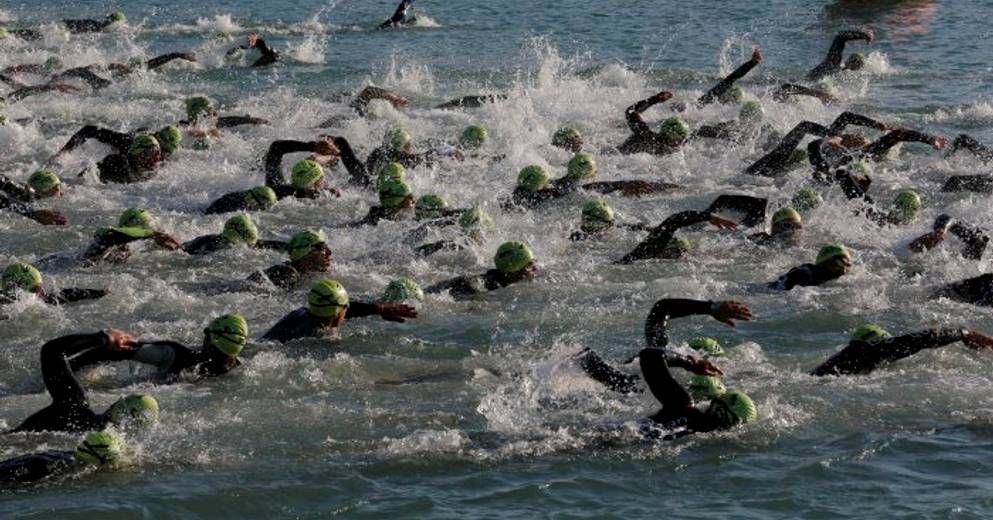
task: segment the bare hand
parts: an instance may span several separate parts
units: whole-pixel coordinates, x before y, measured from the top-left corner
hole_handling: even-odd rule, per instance
[[[935,138],[933,145],[936,150],[943,150],[947,145],[948,141],[946,137],[943,136],[939,136]]]
[[[408,305],[402,304],[385,303],[381,305],[380,315],[385,321],[401,322],[399,323],[405,322],[405,319],[415,319],[418,317],[416,309]]]
[[[711,313],[713,318],[730,326],[735,328],[734,320],[751,321],[753,317],[751,310],[743,304],[735,301],[723,301],[718,303],[718,308]]]
[[[246,42],[249,47],[254,47],[256,44],[259,38],[259,34],[255,32],[251,32],[248,36],[247,35]]]
[[[622,194],[626,196],[638,196],[650,194],[655,191],[651,183],[644,181],[632,181],[625,184],[621,190]]]
[[[340,154],[340,150],[329,140],[322,139],[317,141],[314,151],[317,155],[326,156],[335,156]]]
[[[993,338],[990,337],[975,331],[969,331],[967,335],[963,339],[963,343],[968,347],[977,350],[993,350]]]
[[[390,101],[395,108],[402,108],[408,106],[409,101],[406,97],[402,96],[394,96]]]
[[[694,356],[687,356],[688,364],[687,370],[697,375],[718,376],[722,376],[723,374],[722,370],[707,359],[703,358],[698,358]]]
[[[736,222],[716,216],[711,215],[709,219],[709,223],[721,229],[726,230],[734,230],[738,228],[738,224]]]
[[[153,240],[160,246],[167,249],[172,250],[178,250],[181,246],[177,239],[165,233],[156,232],[153,236]]]
[[[32,219],[44,225],[64,225],[68,224],[68,219],[62,214],[56,211],[40,209],[32,211],[29,216]]]
[[[134,350],[137,345],[137,339],[132,335],[124,331],[116,329],[106,329],[104,332],[107,339],[106,349],[116,352],[128,352]]]
[[[760,64],[763,58],[760,50],[760,48],[756,47],[753,51],[752,56],[750,60]]]
[[[672,92],[668,91],[661,91],[654,96],[659,102],[663,102],[668,100],[672,98],[673,96]]]
[[[183,59],[190,62],[195,62],[197,61],[194,53],[183,53],[179,56]]]

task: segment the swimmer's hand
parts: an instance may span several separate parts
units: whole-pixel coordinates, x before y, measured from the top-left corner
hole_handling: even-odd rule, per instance
[[[172,250],[176,250],[180,249],[181,245],[176,238],[168,234],[160,232],[155,232],[152,237],[156,244],[166,249]]]
[[[418,315],[415,308],[405,304],[383,303],[377,305],[378,314],[385,320],[402,323],[409,319],[416,319]]]
[[[103,331],[105,335],[105,345],[107,349],[116,352],[126,352],[133,351],[137,346],[137,339],[130,334],[124,331],[116,329],[107,329]]]
[[[730,220],[715,216],[711,215],[709,219],[709,223],[721,229],[728,230],[734,230],[738,228],[738,224]]]
[[[962,341],[968,347],[977,350],[993,350],[993,338],[976,331],[969,330]]]
[[[722,370],[705,358],[699,358],[691,355],[687,357],[687,364],[686,369],[691,372],[698,375],[717,376],[723,376]]]
[[[942,136],[939,136],[934,139],[933,145],[936,150],[943,150],[947,145],[948,141],[946,137]]]
[[[756,47],[753,51],[751,59],[751,61],[757,63],[761,63],[762,59],[763,59],[762,54],[760,48]]]
[[[751,321],[753,317],[752,311],[748,307],[741,303],[734,301],[722,301],[720,302],[715,302],[711,311],[711,316],[716,320],[726,324],[732,327],[736,326],[734,320]]]

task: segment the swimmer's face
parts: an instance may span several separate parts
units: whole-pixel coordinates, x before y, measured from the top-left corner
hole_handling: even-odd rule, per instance
[[[847,273],[851,266],[850,260],[843,257],[834,259],[824,264],[824,269],[833,276],[839,277]]]

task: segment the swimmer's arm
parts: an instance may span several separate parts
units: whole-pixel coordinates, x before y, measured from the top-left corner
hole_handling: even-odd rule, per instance
[[[403,322],[408,318],[416,318],[417,314],[415,310],[408,305],[389,303],[350,302],[346,315],[346,319],[370,316],[381,316],[385,321]]]
[[[989,238],[981,228],[969,226],[960,222],[957,222],[949,227],[949,232],[959,238],[965,245],[962,253],[965,258],[977,260],[981,259],[989,242]]]
[[[390,18],[378,26],[377,29],[383,29],[395,26],[401,23],[405,19],[406,13],[413,1],[414,0],[402,0]]]
[[[4,175],[0,174],[0,190],[12,198],[24,203],[28,203],[34,200],[35,196],[34,191],[28,186],[14,182]]]
[[[685,388],[675,380],[671,373],[664,350],[655,348],[645,348],[638,355],[643,377],[653,395],[667,412],[687,409],[694,405],[691,396]]]
[[[917,142],[927,144],[939,149],[944,146],[944,138],[913,130],[905,129],[895,129],[886,134],[868,145],[864,150],[865,153],[877,161],[881,160],[886,153],[894,146],[901,142]]]
[[[3,73],[0,73],[0,82],[6,83],[6,84],[15,89],[22,89],[28,87],[29,85],[22,83],[11,77],[7,75],[8,71],[5,69]],[[19,67],[26,67],[27,65],[16,66]],[[16,73],[16,71],[12,71],[14,72],[9,73]],[[11,67],[7,69],[15,68]]]
[[[665,348],[669,340],[667,332],[669,319],[678,318],[694,315],[711,315],[714,305],[713,301],[702,301],[687,299],[663,299],[656,302],[645,321],[645,333],[646,345],[650,348]]]
[[[631,251],[616,263],[625,264],[642,259],[659,258],[676,231],[680,228],[706,221],[711,218],[711,214],[707,212],[693,211],[684,211],[671,216],[650,231],[649,236]]]
[[[743,77],[761,62],[762,56],[759,49],[755,49],[750,60],[741,65],[711,89],[698,99],[697,105],[700,107],[712,103],[732,88],[735,82]]]
[[[46,294],[44,300],[47,303],[51,305],[59,305],[88,300],[98,299],[106,296],[108,291],[96,289],[72,288],[66,288],[54,294]]]
[[[334,137],[332,141],[339,151],[341,160],[349,174],[351,182],[363,186],[368,186],[372,185],[373,180],[370,176],[366,167],[357,157],[349,143],[344,137]]]
[[[951,148],[948,152],[948,155],[951,155],[961,148],[968,150],[985,163],[993,162],[993,150],[986,146],[980,143],[972,137],[965,134],[960,134],[954,141]]]
[[[266,119],[246,115],[244,116],[226,116],[217,118],[216,128],[226,128],[243,125],[269,125],[270,121]]]
[[[64,146],[56,153],[55,157],[58,157],[75,149],[83,144],[90,139],[94,139],[115,149],[118,153],[125,154],[133,139],[129,135],[111,130],[91,125],[87,125],[75,133]]]
[[[587,183],[580,186],[584,190],[607,194],[620,191],[624,196],[638,196],[664,192],[679,189],[679,185],[667,183],[633,180],[622,180],[618,181],[602,181]]]
[[[646,110],[659,103],[664,102],[672,98],[672,93],[667,91],[661,91],[655,95],[640,101],[628,107],[625,112],[627,124],[634,134],[639,135],[643,135],[654,134],[644,120],[641,114]]]
[[[773,93],[773,97],[776,101],[783,102],[789,98],[795,96],[810,96],[818,99],[824,104],[829,104],[835,102],[836,98],[823,90],[795,84],[784,83],[777,88]]]
[[[697,137],[727,140],[733,140],[735,136],[734,137],[733,129],[735,122],[731,121],[727,121],[711,125],[702,125],[694,132],[694,136]]]
[[[57,75],[53,76],[52,80],[59,80],[67,77],[80,79],[87,83],[92,88],[96,90],[109,86],[112,82],[98,75],[92,70],[92,66],[86,66],[69,69]]]
[[[729,210],[743,213],[744,217],[741,222],[747,226],[752,226],[764,223],[768,203],[768,199],[744,195],[719,195],[705,211],[711,213],[718,213],[722,211]]]
[[[265,175],[265,184],[275,189],[274,187],[288,185],[281,170],[282,159],[285,154],[299,152],[314,152],[317,145],[315,141],[308,142],[288,140],[281,140],[272,142],[263,160]]]
[[[102,331],[94,334],[83,334],[64,336],[50,341],[44,344],[41,349],[41,366],[43,379],[46,387],[55,403],[88,406],[88,402],[85,390],[72,372],[68,358],[92,348],[107,348],[109,344],[108,334]]]
[[[867,127],[882,131],[887,130],[887,126],[883,123],[860,114],[846,111],[841,114],[834,120],[829,128],[831,135],[840,135],[848,125],[854,125]]]
[[[146,68],[149,70],[154,70],[172,61],[179,59],[194,63],[197,61],[193,53],[169,53],[151,59],[146,62]]]
[[[74,94],[79,92],[79,89],[71,85],[51,82],[43,85],[29,86],[14,91],[5,96],[8,102],[18,101],[33,95],[55,91]]]
[[[272,64],[278,60],[278,54],[268,46],[262,38],[258,38],[255,43],[254,47],[263,55],[252,65],[254,67]]]

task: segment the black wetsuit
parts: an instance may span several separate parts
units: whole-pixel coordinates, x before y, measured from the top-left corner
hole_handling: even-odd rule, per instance
[[[29,186],[23,185],[15,182],[0,173],[0,196],[7,196],[20,202],[27,203],[33,202],[35,199],[35,193]]]
[[[507,95],[500,94],[494,95],[469,95],[447,101],[436,106],[435,109],[450,109],[473,108],[478,108],[486,104],[495,102],[501,100],[507,99]]]
[[[953,300],[980,306],[993,307],[993,273],[988,273],[979,276],[959,281],[940,288],[933,293],[933,297],[945,297]]]
[[[717,101],[732,88],[735,82],[743,77],[761,62],[757,60],[751,59],[741,65],[698,99],[697,106],[702,107]]]
[[[424,293],[438,293],[449,292],[454,299],[461,300],[483,292],[495,290],[506,287],[514,283],[505,273],[496,269],[492,269],[481,275],[463,276],[437,283],[425,289]]]
[[[783,83],[773,92],[772,96],[775,101],[784,102],[792,97],[799,96],[807,96],[816,98],[826,105],[837,100],[829,93],[821,89],[813,88],[797,84]]]
[[[655,348],[642,349],[638,356],[643,377],[652,394],[662,406],[658,412],[648,418],[650,423],[642,425],[642,433],[647,437],[668,440],[690,434],[714,431],[724,427],[713,416],[696,408],[689,392],[673,377],[669,365],[682,367],[678,358],[669,357],[664,350]]]
[[[204,211],[204,214],[218,214],[242,211],[255,211],[261,209],[260,202],[254,199],[251,190],[245,190],[226,194],[212,202]]]
[[[50,81],[56,81],[71,78],[82,80],[95,90],[105,88],[114,82],[96,74],[102,67],[95,65],[88,65],[64,70],[52,76]],[[189,61],[195,61],[189,53],[169,53],[148,60],[144,65],[145,70],[154,70],[176,59],[183,59]],[[115,80],[137,72],[142,67],[132,67],[128,65],[117,63],[112,63],[105,68],[112,73]]]
[[[501,207],[506,210],[535,209],[540,207],[551,201],[563,198],[575,192],[575,187],[559,187],[552,186],[535,191],[532,191],[518,186],[512,193],[510,198],[502,203]]]
[[[141,342],[135,350],[124,352],[116,352],[105,349],[89,349],[70,359],[70,368],[75,372],[85,367],[103,363],[122,361],[132,361],[152,365],[157,368],[157,376],[161,382],[170,383],[176,382],[182,372],[189,370],[199,377],[206,377],[222,375],[241,365],[237,358],[228,356],[215,349],[206,347],[195,350],[173,341],[156,341],[152,342]]]
[[[73,135],[63,148],[64,151],[69,151],[81,145],[88,139],[94,139],[114,149],[116,153],[106,156],[97,163],[99,180],[105,183],[134,183],[148,180],[154,177],[157,173],[155,169],[141,170],[133,163],[128,152],[134,140],[134,136],[127,134],[91,125],[87,125]]]
[[[274,325],[261,339],[275,341],[284,343],[296,339],[302,338],[321,337],[328,329],[321,319],[311,314],[306,307],[302,307],[291,312]],[[378,315],[377,305],[373,303],[351,301],[346,311],[346,319],[350,319]]]
[[[50,293],[43,290],[38,293],[38,297],[47,304],[55,306],[82,301],[102,298],[108,294],[106,290],[75,288],[66,288],[54,293]],[[0,292],[0,305],[11,303],[14,299],[14,294]]]
[[[98,414],[90,408],[86,392],[75,376],[70,366],[69,358],[90,349],[106,349],[107,337],[103,331],[93,334],[84,334],[64,336],[50,341],[41,347],[41,367],[45,385],[54,402],[32,415],[12,431],[18,432],[31,431],[58,431],[81,432],[102,430],[111,420],[104,414]]]
[[[181,247],[184,252],[193,255],[205,255],[228,249],[235,245],[228,239],[222,235],[217,234],[199,237],[183,243]],[[281,251],[285,251],[289,248],[287,242],[279,241],[270,241],[260,240],[253,246],[247,246],[262,249],[269,249]]]
[[[131,252],[128,245],[132,242],[154,238],[151,234],[146,237],[134,237],[125,233],[120,232],[113,228],[102,228],[95,234],[93,242],[82,255],[83,259],[89,262],[99,262],[103,261],[111,263],[124,263],[130,256]]]
[[[834,280],[843,276],[831,273],[825,268],[815,264],[807,263],[793,268],[774,282],[770,282],[767,286],[773,289],[786,290],[788,291],[797,286],[819,286],[823,284]]]
[[[864,40],[868,42],[872,39],[869,34],[865,32],[856,30],[854,31],[844,31],[839,33],[834,39],[825,60],[809,72],[807,76],[807,80],[812,81],[818,81],[826,77],[837,73],[842,70],[843,53],[847,42],[855,40]]]
[[[31,483],[71,473],[81,465],[75,459],[72,451],[53,451],[23,455],[0,462],[0,487],[9,487]]]
[[[410,22],[407,18],[407,13],[414,0],[401,0],[394,13],[390,18],[378,26],[377,29],[384,29],[399,26]]]
[[[625,112],[626,121],[633,134],[616,149],[623,154],[649,153],[657,155],[666,155],[671,154],[679,150],[682,143],[673,143],[666,139],[660,134],[653,131],[641,116],[643,112],[655,105],[669,99],[668,97],[663,99],[656,95],[638,102],[628,107]]]
[[[640,243],[630,252],[615,263],[626,264],[639,260],[657,258],[678,258],[682,255],[670,252],[668,246],[676,231],[682,228],[696,224],[707,222],[712,216],[710,212],[689,210],[678,213],[669,217],[659,225],[651,229],[648,237]]]
[[[112,20],[108,19],[101,21],[89,19],[67,19],[62,21],[62,23],[71,34],[81,34],[101,32],[114,23]]]
[[[982,174],[980,175],[961,175],[950,177],[943,186],[942,191],[949,192],[962,192],[962,191],[988,194],[993,192],[993,175]],[[985,164],[993,163],[993,150],[965,134],[958,135],[946,155],[950,156],[960,149],[968,150]]]
[[[262,54],[252,65],[252,67],[258,67],[273,64],[279,60],[279,54],[270,48],[262,38],[258,38],[253,46],[245,44],[229,51],[229,54],[237,49],[246,50],[254,48]]]
[[[365,164],[366,174],[370,176],[370,181],[365,185],[371,185],[374,177],[378,175],[379,171],[384,167],[390,163],[396,162],[401,164],[407,169],[412,169],[422,165],[430,165],[431,162],[426,154],[418,154],[398,151],[386,144],[375,149],[368,157]]]
[[[943,328],[926,330],[918,333],[888,338],[872,344],[861,341],[853,340],[847,346],[809,373],[815,376],[868,374],[882,365],[908,357],[924,349],[937,348],[963,340],[967,331],[960,329],[948,329]]]

